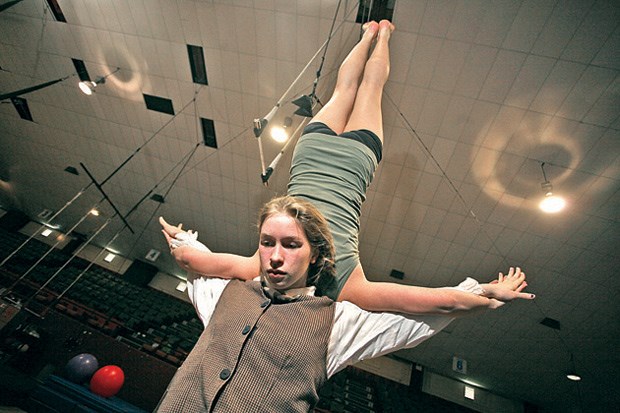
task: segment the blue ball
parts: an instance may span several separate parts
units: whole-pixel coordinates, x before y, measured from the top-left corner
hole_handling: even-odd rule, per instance
[[[66,378],[73,382],[80,384],[89,381],[92,376],[99,368],[98,361],[92,354],[87,353],[83,353],[71,358],[65,367]]]

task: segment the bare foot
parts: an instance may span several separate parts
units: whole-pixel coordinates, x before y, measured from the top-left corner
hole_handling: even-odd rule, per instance
[[[379,28],[379,24],[374,21],[370,21],[363,24],[362,29],[364,33],[364,36],[369,36],[372,38],[374,38],[378,32]]]
[[[395,26],[388,20],[381,20],[379,24],[379,33],[382,37],[387,35],[388,39],[391,33],[395,30]]]

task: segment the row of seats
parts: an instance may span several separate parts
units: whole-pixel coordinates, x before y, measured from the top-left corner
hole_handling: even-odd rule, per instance
[[[55,249],[33,238],[28,242],[0,268],[0,286],[11,287],[20,276],[27,274],[11,291],[23,301],[36,298],[32,305],[38,304],[38,312],[53,308],[134,347],[141,349],[173,364],[180,365],[199,337],[202,327],[191,304],[150,288],[142,287],[126,282],[116,273]],[[28,238],[22,234],[0,231],[0,261],[19,247]],[[29,269],[38,262],[35,268]]]

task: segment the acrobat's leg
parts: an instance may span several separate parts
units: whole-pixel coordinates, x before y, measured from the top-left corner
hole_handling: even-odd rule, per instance
[[[334,92],[331,98],[313,118],[310,122],[321,122],[325,124],[338,134],[342,133],[352,111],[359,85],[360,79],[364,70],[370,48],[379,28],[378,22],[369,22],[366,26],[362,38],[351,51],[340,66],[337,80]]]
[[[366,63],[363,77],[357,93],[351,114],[344,128],[344,131],[351,131],[361,129],[367,129],[373,132],[383,141],[383,125],[381,105],[383,90],[384,86],[387,81],[390,67],[389,56],[389,39],[394,27],[388,20],[382,20],[379,24],[379,31],[377,41],[374,49],[370,57]]]

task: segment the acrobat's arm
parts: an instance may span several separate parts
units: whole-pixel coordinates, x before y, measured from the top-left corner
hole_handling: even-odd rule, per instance
[[[521,291],[528,285],[525,281],[525,274],[518,269],[511,268],[507,276],[501,275],[495,283],[478,285],[477,293],[468,292],[453,288],[429,288],[392,283],[368,281],[364,275],[362,267],[358,266],[356,270],[351,274],[338,298],[338,301],[349,301],[368,311],[386,311],[410,314],[447,314],[454,316],[466,315],[485,309],[495,309],[501,306],[506,302],[519,298],[524,299],[533,299],[535,295]]]
[[[190,231],[182,231],[182,225],[172,226],[160,216],[160,223],[167,242],[171,249],[171,253],[177,262],[179,266],[190,273],[202,275],[201,276],[233,279],[251,280],[260,274],[260,261],[257,253],[249,257],[224,253],[214,253],[197,240],[197,233]]]

